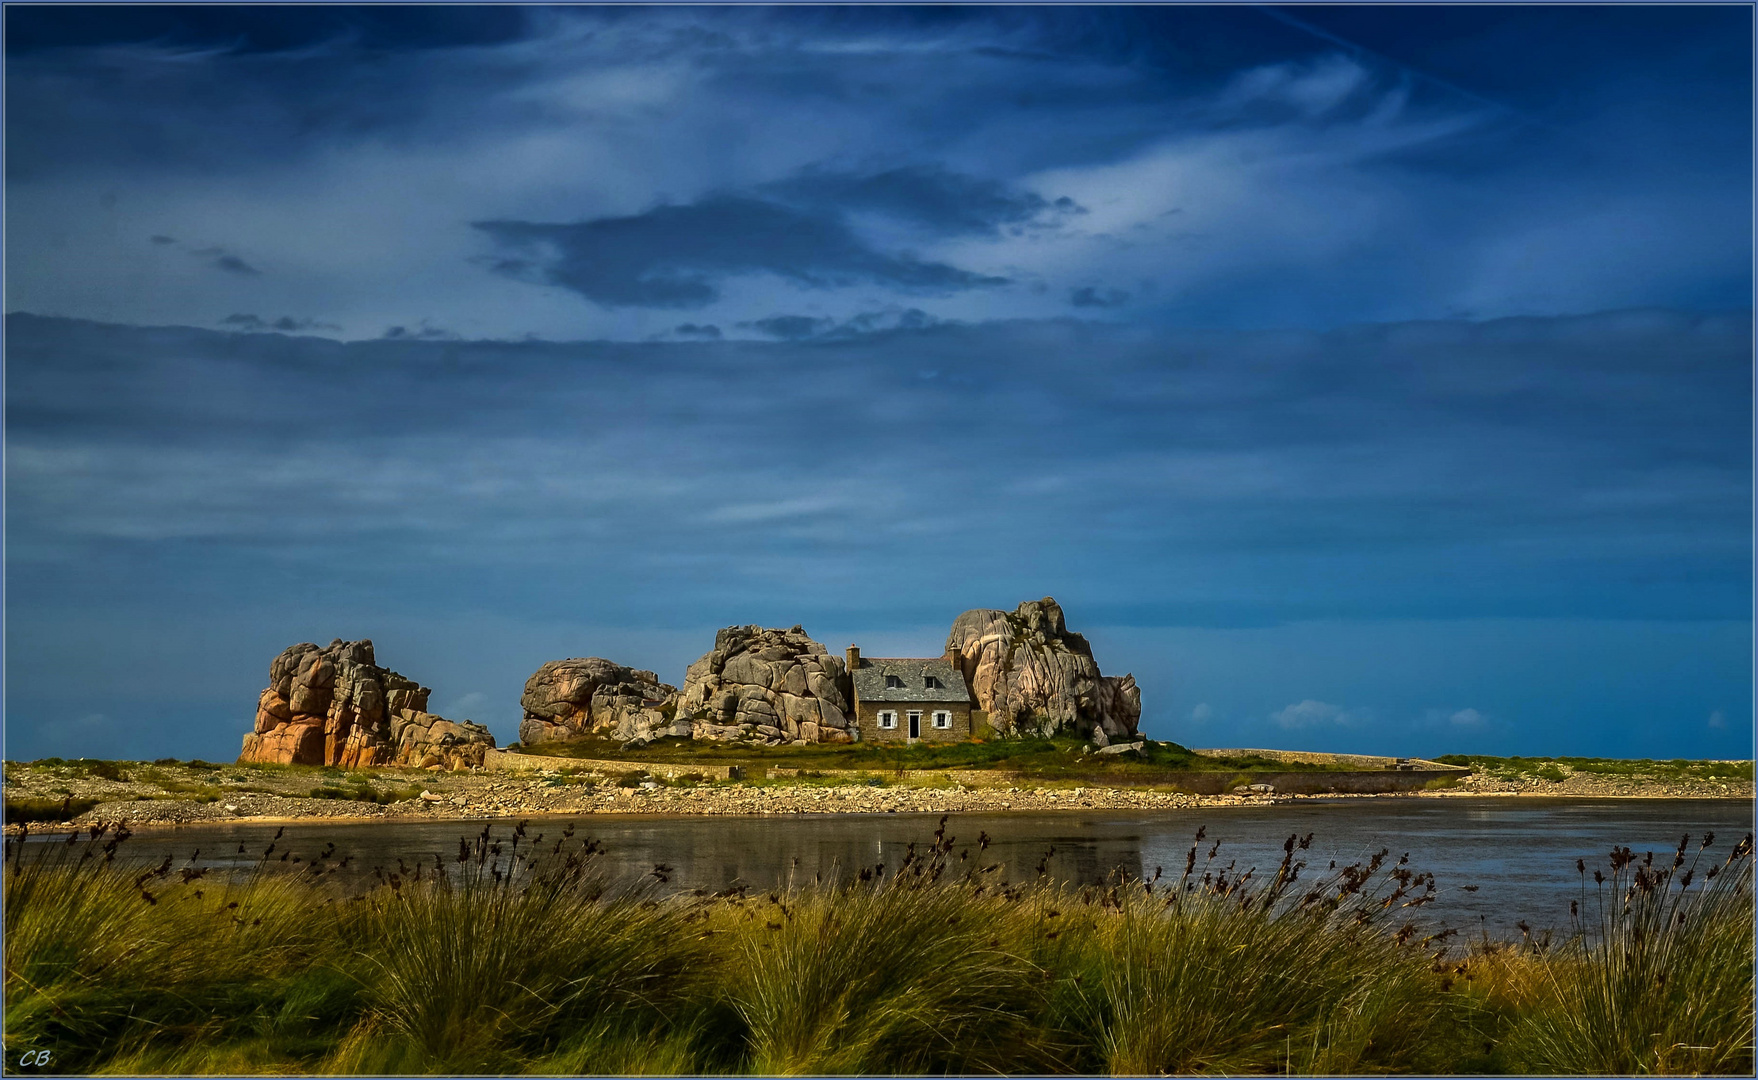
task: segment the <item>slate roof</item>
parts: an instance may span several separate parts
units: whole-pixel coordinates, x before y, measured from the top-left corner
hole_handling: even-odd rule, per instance
[[[851,673],[857,702],[970,703],[970,696],[961,671],[944,658],[885,658],[863,657],[859,667]],[[896,676],[904,684],[901,688],[887,687],[886,675]],[[926,684],[930,676],[940,684],[936,688]]]

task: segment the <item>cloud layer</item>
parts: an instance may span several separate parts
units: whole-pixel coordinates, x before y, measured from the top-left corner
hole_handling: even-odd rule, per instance
[[[920,585],[886,601],[927,615],[949,582],[973,598],[1078,586],[1095,602],[1151,620],[1236,621],[1318,614],[1507,614],[1718,617],[1744,612],[1748,569],[1750,333],[1746,318],[1635,312],[1584,318],[1367,327],[1322,334],[1156,333],[1075,321],[848,329],[824,337],[810,320],[769,322],[773,343],[713,341],[554,344],[425,340],[417,333],[355,345],[282,335],[240,316],[245,334],[137,329],[15,316],[8,322],[10,558],[15,565],[75,565],[96,547],[173,543],[341,562],[394,575],[413,549],[474,565],[564,565],[583,557],[615,571],[622,604],[690,607],[692,589],[728,596],[809,595],[865,576],[903,576]],[[640,581],[667,583],[643,602]]]
[[[1145,689],[1151,732],[1185,725],[1358,749],[1405,732],[1488,747],[1564,735],[1563,750],[1642,746],[1687,728],[1722,757],[1748,752],[1751,538],[1751,12],[1736,7],[1084,8],[6,7],[8,732],[107,732],[151,706],[165,731],[203,714],[230,740],[265,657],[296,638],[371,634],[478,681],[436,687],[438,699],[506,723],[532,652],[686,661],[716,625],[760,620],[930,649],[955,611],[1054,594]],[[1337,643],[1396,653],[1391,626],[1418,628],[1403,667],[1309,663]],[[165,682],[192,655],[239,674]],[[1454,679],[1462,642],[1496,662]]]
[[[1307,25],[1347,14],[1311,12],[1292,22],[1249,9],[1007,10],[525,9],[502,16],[328,9],[293,16],[110,11],[90,28],[18,8],[7,72],[9,309],[131,323],[215,326],[234,312],[296,311],[354,340],[434,321],[465,337],[650,338],[688,319],[734,336],[775,315],[837,320],[900,305],[962,322],[1079,313],[1139,324],[1315,328],[1365,321],[1574,313],[1641,306],[1727,308],[1749,298],[1750,62],[1736,9],[1464,15],[1426,33],[1399,12],[1371,24],[1403,35],[1382,50]],[[1521,17],[1582,45],[1568,64],[1515,31]]]

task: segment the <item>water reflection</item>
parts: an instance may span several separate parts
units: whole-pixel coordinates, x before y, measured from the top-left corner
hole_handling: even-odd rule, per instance
[[[1389,850],[1391,861],[1408,852],[1412,869],[1436,873],[1440,901],[1422,911],[1429,920],[1507,938],[1519,920],[1567,933],[1567,901],[1584,896],[1574,860],[1585,857],[1590,868],[1615,845],[1660,851],[1676,846],[1681,835],[1715,831],[1723,849],[1752,829],[1753,804],[1731,800],[1567,800],[1461,798],[1453,799],[1375,799],[1153,812],[1072,812],[953,815],[945,825],[957,869],[998,867],[988,873],[996,882],[1033,880],[1041,867],[1055,881],[1085,885],[1123,874],[1135,879],[1181,874],[1197,828],[1208,830],[1197,860],[1199,877],[1212,842],[1220,841],[1218,864],[1271,871],[1289,834],[1314,834],[1307,877]],[[665,888],[721,890],[738,883],[761,889],[852,876],[864,867],[901,865],[912,843],[925,853],[941,820],[938,815],[885,814],[783,817],[651,818],[617,815],[533,819],[527,837],[548,846],[572,823],[577,837],[599,840],[612,873],[636,878],[664,866]],[[352,857],[344,880],[369,883],[374,866],[396,869],[398,861],[455,864],[460,838],[481,836],[481,822],[301,823],[286,826],[278,841],[274,825],[231,824],[142,831],[125,845],[134,860],[157,863],[170,853],[182,866],[198,848],[197,865],[238,870],[252,868],[271,843],[273,865],[296,870],[333,843],[333,860]],[[492,833],[505,838],[513,823],[496,821]]]

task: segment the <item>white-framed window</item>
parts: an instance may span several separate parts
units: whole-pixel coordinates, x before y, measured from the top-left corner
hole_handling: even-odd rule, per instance
[[[897,725],[897,713],[893,711],[883,711],[878,714],[878,724],[881,729],[895,729]]]
[[[951,725],[952,714],[948,711],[935,711],[933,714],[933,726],[937,729],[949,729]]]

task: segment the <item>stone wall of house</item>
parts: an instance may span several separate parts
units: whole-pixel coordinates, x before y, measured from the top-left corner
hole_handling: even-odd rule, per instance
[[[908,713],[914,709],[922,712],[921,742],[955,742],[967,740],[972,735],[972,710],[969,702],[879,702],[857,701],[856,718],[862,741],[881,743],[908,741]],[[935,729],[932,724],[932,714],[937,711],[948,711],[952,714],[950,729]],[[879,714],[882,710],[897,712],[897,725],[894,730],[879,727]]]

